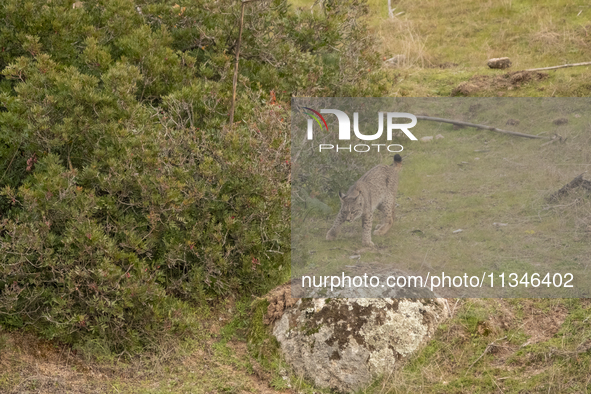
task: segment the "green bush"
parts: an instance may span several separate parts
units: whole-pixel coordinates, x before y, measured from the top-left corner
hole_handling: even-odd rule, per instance
[[[380,73],[367,74],[377,64],[376,54],[357,43],[365,31],[362,23],[354,23],[366,11],[362,1],[327,2],[323,13],[289,9],[286,0],[263,1],[249,5],[245,20],[235,130],[227,128],[239,4],[231,1],[191,1],[179,6],[173,2],[106,0],[84,3],[60,0],[19,2],[8,0],[0,4],[0,47],[0,158],[0,322],[16,327],[30,326],[43,335],[74,344],[95,343],[109,351],[133,352],[152,347],[165,335],[191,334],[193,318],[190,305],[208,298],[243,292],[261,293],[287,276],[289,268],[290,145],[288,108],[283,103],[292,95],[379,95],[368,86]],[[269,100],[271,90],[277,93],[278,103]]]

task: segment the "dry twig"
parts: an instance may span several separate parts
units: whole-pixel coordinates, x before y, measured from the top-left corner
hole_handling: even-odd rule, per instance
[[[480,355],[478,359],[474,361],[466,371],[465,375],[467,375],[467,374],[472,367],[493,347],[494,347],[496,342],[503,340],[507,338],[507,336],[505,336],[494,341],[487,345],[487,346],[484,352]]]
[[[230,132],[233,128],[234,114],[236,96],[237,82],[238,72],[239,56],[240,52],[241,38],[244,21],[244,10],[247,3],[253,2],[259,0],[243,0],[241,3],[241,17],[240,21],[239,34],[236,51],[235,66],[233,80],[233,91],[230,112]]]
[[[511,135],[527,138],[536,139],[545,139],[549,137],[540,136],[522,133],[504,130],[489,126],[476,124],[460,121],[446,119],[442,118],[423,116],[417,115],[416,117],[417,119],[447,123],[462,126],[466,126],[471,127],[488,130]]]
[[[530,69],[522,70],[528,72],[547,70],[551,70],[563,68],[581,66],[587,66],[591,65],[591,62],[582,62],[584,63],[579,63],[567,64],[556,66],[547,67]]]

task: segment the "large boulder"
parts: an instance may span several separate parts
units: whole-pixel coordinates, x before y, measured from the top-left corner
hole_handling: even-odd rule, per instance
[[[290,289],[287,285],[275,290],[267,299],[270,303],[265,323],[272,324],[273,334],[279,342],[285,359],[295,373],[312,381],[319,387],[328,388],[345,393],[352,392],[366,386],[377,376],[391,372],[400,362],[414,352],[433,335],[439,323],[449,316],[446,300],[434,298],[410,299],[372,298],[294,299],[289,296]]]

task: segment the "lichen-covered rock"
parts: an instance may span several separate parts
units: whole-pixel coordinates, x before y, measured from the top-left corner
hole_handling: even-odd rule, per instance
[[[388,373],[398,364],[397,362],[415,352],[435,331],[439,323],[449,315],[445,299],[380,299],[376,298],[334,299],[300,299],[291,307],[284,310],[282,317],[274,322],[273,333],[279,342],[285,358],[296,373],[314,382],[317,386],[347,393],[357,390],[367,385],[378,375]],[[283,291],[290,291],[287,286]]]

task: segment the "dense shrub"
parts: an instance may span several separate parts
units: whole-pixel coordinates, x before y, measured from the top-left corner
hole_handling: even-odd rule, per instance
[[[190,304],[230,293],[263,291],[286,275],[289,268],[289,208],[290,204],[289,115],[284,103],[292,95],[379,95],[368,87],[380,73],[369,73],[378,59],[360,38],[366,33],[358,18],[366,11],[361,1],[326,1],[323,12],[292,10],[284,0],[263,1],[249,5],[245,20],[236,126],[230,132],[227,122],[240,4],[232,1],[188,1],[181,6],[172,1],[99,0],[94,2],[5,0],[0,6],[0,69],[0,189],[0,322],[14,326],[29,325],[44,335],[72,343],[92,342],[111,351],[136,351],[150,347],[156,338],[191,331]]]

